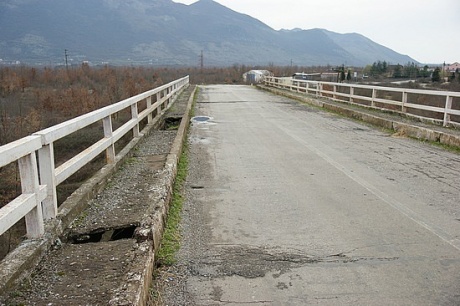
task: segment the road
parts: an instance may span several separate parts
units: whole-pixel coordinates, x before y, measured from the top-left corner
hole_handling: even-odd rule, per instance
[[[209,116],[210,120],[200,118],[192,124],[190,135],[190,168],[186,186],[188,197],[184,209],[183,231],[184,241],[179,260],[187,269],[182,291],[191,305],[460,305],[460,156],[430,145],[402,137],[277,96],[246,86],[201,86],[195,116]]]

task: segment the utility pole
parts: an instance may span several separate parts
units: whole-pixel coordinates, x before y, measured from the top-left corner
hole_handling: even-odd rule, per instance
[[[204,65],[204,59],[203,50],[201,50],[200,60],[200,64],[201,72],[203,71]]]
[[[66,70],[68,70],[68,53],[67,55],[68,50],[66,48],[65,50],[65,60]]]

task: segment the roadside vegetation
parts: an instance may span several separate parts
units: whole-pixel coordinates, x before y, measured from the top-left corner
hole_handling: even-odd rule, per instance
[[[173,188],[172,196],[164,233],[162,238],[161,245],[156,257],[156,265],[160,267],[163,266],[172,266],[177,260],[176,255],[180,248],[181,239],[180,226],[181,216],[183,205],[185,200],[184,185],[187,177],[189,161],[188,150],[188,144],[187,139],[185,139],[177,168],[177,173]],[[196,88],[192,103],[195,103],[199,93],[199,88]],[[190,115],[192,118],[194,115],[194,108],[192,107]]]
[[[182,210],[185,201],[183,189],[187,174],[188,166],[188,148],[187,143],[185,140],[182,153],[178,165],[177,174],[173,188],[172,200],[170,204],[160,248],[155,257],[155,263],[156,267],[154,270],[154,283],[151,287],[147,305],[151,306],[162,305],[162,300],[161,291],[155,281],[164,270],[166,270],[177,262],[176,256],[181,246],[181,235],[180,226]]]
[[[378,81],[386,83],[386,86],[402,86],[412,88],[426,88],[439,89],[451,91],[460,91],[460,71],[458,68],[454,71],[447,71],[444,66],[429,67],[428,65],[420,66],[414,63],[406,63],[405,65],[397,64],[396,65],[390,64],[385,61],[377,61],[372,64],[367,66],[362,70],[363,75],[367,77],[367,81]],[[397,81],[412,81],[402,85],[394,84]]]

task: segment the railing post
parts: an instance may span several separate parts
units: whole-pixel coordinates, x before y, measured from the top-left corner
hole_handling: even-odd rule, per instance
[[[333,99],[336,99],[337,95],[336,94],[337,90],[337,86],[335,85],[333,85]]]
[[[408,112],[407,111],[406,107],[405,106],[408,100],[408,93],[405,91],[403,91],[402,94],[402,104],[401,111],[404,113]]]
[[[169,107],[167,106],[170,105],[172,97],[172,88],[171,86],[167,88],[167,93],[168,99],[166,101],[165,108]]]
[[[146,101],[147,105],[147,109],[150,109],[152,105],[152,98],[153,97],[149,96]],[[149,112],[148,117],[148,123],[151,123],[153,121],[153,117],[152,112]]]
[[[19,159],[18,162],[21,181],[22,193],[25,194],[35,194],[36,201],[36,205],[30,212],[25,215],[26,226],[27,230],[27,236],[30,238],[37,238],[44,234],[44,224],[42,208],[41,202],[38,196],[39,192],[39,185],[37,164],[35,151]]]
[[[319,97],[322,97],[323,95],[323,83],[319,83],[318,86],[319,84],[318,88],[319,86]]]
[[[168,103],[169,99],[168,101],[169,88],[165,88],[167,89],[164,89],[164,98],[165,98],[163,102],[163,110],[167,108]]]
[[[159,91],[158,93],[157,91],[156,98],[156,102],[160,102],[161,100],[161,91]],[[162,108],[162,106],[160,103],[157,109],[160,111],[157,111],[157,115],[161,112]]]
[[[374,87],[372,90],[372,94],[371,107],[375,107],[376,91],[376,90]]]
[[[113,131],[112,122],[111,116],[109,115],[103,119],[103,123],[104,137],[112,139],[113,135]],[[113,139],[112,142],[110,146],[106,149],[106,159],[108,164],[112,164],[115,163],[116,157],[115,147],[114,144]]]
[[[131,105],[131,109],[132,119],[136,120],[136,124],[134,128],[133,129],[133,137],[135,138],[139,137],[140,133],[139,128],[139,124],[138,120],[139,116],[138,111],[138,107],[137,103],[135,103]]]
[[[443,126],[448,126],[451,119],[451,117],[449,113],[450,110],[452,109],[453,97],[449,96],[446,96],[446,104],[444,114]]]
[[[55,172],[54,147],[53,143],[43,146],[38,152],[39,159],[39,163],[40,183],[47,186],[47,195],[45,199],[42,203],[43,207],[43,217],[46,221],[52,219],[56,217],[58,212]]]
[[[352,102],[350,103],[354,102],[353,95],[354,97],[354,87],[350,86],[350,91],[349,102]]]

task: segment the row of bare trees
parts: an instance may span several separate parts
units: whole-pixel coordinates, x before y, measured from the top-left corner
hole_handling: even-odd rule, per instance
[[[6,67],[0,68],[0,145],[10,142],[39,130],[121,100],[155,87],[164,82],[151,70],[138,67],[116,68],[112,67],[92,68],[85,64],[80,67],[69,69],[55,69],[47,68],[39,69],[31,67]]]

